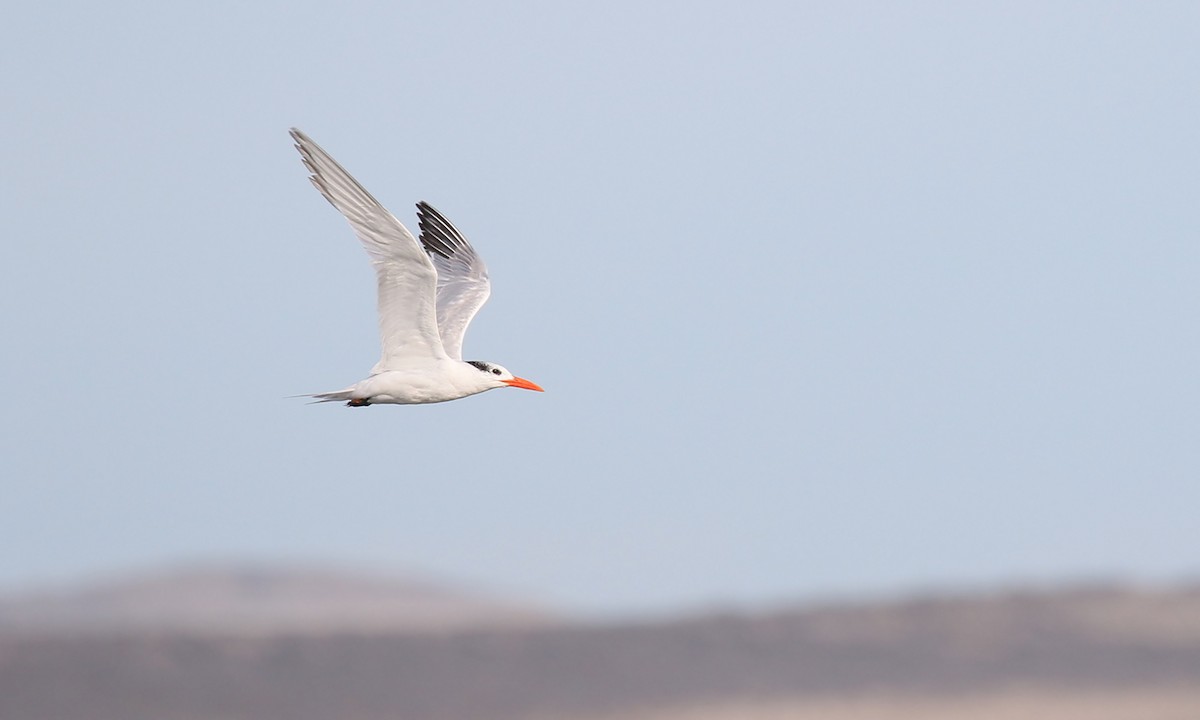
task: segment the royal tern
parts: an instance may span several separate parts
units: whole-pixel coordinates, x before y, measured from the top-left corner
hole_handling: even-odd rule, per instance
[[[377,274],[379,322],[382,352],[369,377],[343,390],[309,395],[321,402],[346,401],[349,406],[359,407],[375,404],[416,404],[449,401],[496,388],[511,387],[542,391],[537,384],[516,376],[500,365],[484,361],[462,361],[462,339],[470,322],[491,292],[486,267],[464,235],[433,207],[424,202],[417,202],[420,243],[402,223],[371,195],[324,150],[295,127],[289,131],[316,188],[346,218],[365,249]]]

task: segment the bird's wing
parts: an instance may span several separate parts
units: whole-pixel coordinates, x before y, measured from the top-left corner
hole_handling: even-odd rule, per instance
[[[462,233],[431,205],[423,201],[417,204],[421,244],[428,253],[437,269],[437,322],[445,351],[451,358],[460,359],[463,340],[468,325],[490,295],[490,283],[485,264]]]
[[[321,193],[348,221],[367,252],[377,274],[379,323],[381,338],[381,358],[371,374],[404,366],[413,358],[445,358],[446,354],[438,331],[435,298],[438,282],[436,269],[413,235],[326,152],[301,131],[293,128],[290,132],[306,166],[312,174],[310,180]]]

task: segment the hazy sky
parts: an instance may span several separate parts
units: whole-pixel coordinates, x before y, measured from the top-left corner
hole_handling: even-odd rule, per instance
[[[198,559],[315,561],[430,574],[589,612],[624,612],[1096,576],[1162,580],[1200,575],[1200,93],[1200,3],[1021,3],[19,3],[0,27],[3,162],[0,261],[0,450],[0,587],[11,588]],[[548,392],[498,391],[438,406],[353,409],[285,397],[343,387],[365,376],[378,357],[372,271],[346,223],[310,186],[286,130],[295,124],[319,142],[413,229],[415,200],[429,199],[469,236],[491,267],[494,295],[467,335],[466,356],[500,362]]]

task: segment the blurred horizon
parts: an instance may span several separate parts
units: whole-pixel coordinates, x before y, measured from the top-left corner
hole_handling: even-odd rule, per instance
[[[1069,720],[1190,720],[1200,707],[1200,586],[1148,589],[1116,585],[1043,588],[780,607],[750,611],[725,608],[654,617],[594,618],[565,616],[527,603],[460,592],[424,583],[384,581],[324,570],[250,571],[208,569],[153,576],[0,603],[0,716],[92,720],[242,718],[455,720],[466,716],[508,720],[579,719],[700,720],[838,718],[893,720],[967,717],[1006,720],[1040,715]]]
[[[407,587],[423,587],[453,595],[517,603],[554,613],[564,620],[611,622],[684,618],[712,613],[768,613],[782,610],[945,599],[979,598],[1016,593],[1050,593],[1116,589],[1132,591],[1184,590],[1200,586],[1200,571],[1168,577],[1104,574],[1086,574],[1036,578],[1030,577],[999,578],[973,583],[936,583],[774,598],[769,600],[744,602],[718,598],[670,606],[636,609],[608,609],[552,603],[546,598],[512,587],[494,588],[463,577],[451,576],[426,569],[419,571],[297,559],[283,561],[243,557],[239,558],[192,558],[156,564],[94,570],[85,574],[26,584],[0,585],[0,600],[19,600],[51,596],[70,597],[100,589],[130,586],[151,582],[165,588],[180,580],[183,587],[198,576],[283,578],[314,575],[355,582],[376,582]]]

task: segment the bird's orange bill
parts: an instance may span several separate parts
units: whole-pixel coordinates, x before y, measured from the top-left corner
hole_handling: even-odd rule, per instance
[[[508,386],[541,392],[544,392],[543,388],[528,380],[518,377],[514,377],[513,379],[504,381]]]

